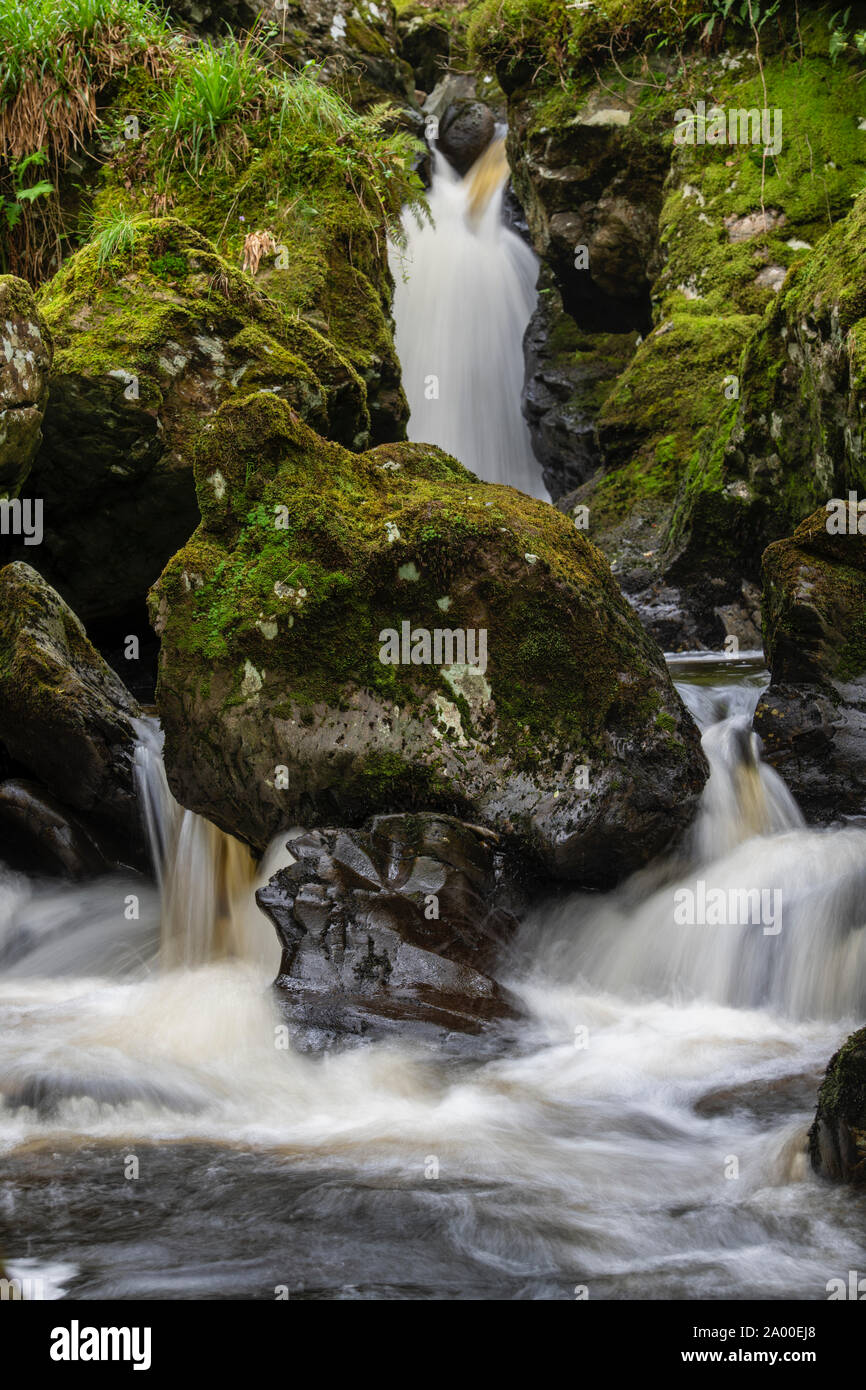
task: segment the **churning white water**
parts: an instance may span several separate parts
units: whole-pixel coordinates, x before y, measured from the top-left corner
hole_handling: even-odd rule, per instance
[[[674,671],[690,704],[714,718],[705,735],[712,770],[696,835],[669,864],[653,866],[612,895],[577,894],[527,920],[507,969],[528,1010],[520,1041],[481,1061],[382,1043],[313,1059],[284,1048],[268,983],[277,967],[233,927],[212,936],[213,960],[193,966],[185,945],[148,969],[144,917],[156,953],[154,897],[140,880],[115,877],[60,889],[6,874],[1,887],[0,1085],[6,1101],[0,1109],[0,1247],[11,1267],[66,1271],[48,1287],[75,1297],[265,1297],[287,1284],[293,1297],[572,1297],[580,1284],[595,1298],[825,1298],[827,1280],[863,1265],[863,1198],[818,1182],[808,1168],[803,1146],[820,1076],[834,1048],[861,1019],[866,985],[865,832],[807,829],[775,776],[754,757],[746,722],[760,683],[754,664],[714,662]],[[767,936],[760,925],[675,925],[672,895],[700,880],[715,888],[782,888],[782,930]],[[171,809],[160,817],[167,851],[162,877],[207,872],[206,851],[173,830]],[[206,928],[182,910],[170,930],[201,943]],[[142,895],[142,921],[125,921],[123,903],[131,891]],[[152,729],[144,761],[152,789],[159,784]],[[130,1155],[140,1162],[139,1178],[124,1178]],[[204,884],[201,903],[226,896]],[[80,945],[81,970],[69,969]]]
[[[404,221],[405,249],[390,248],[395,283],[394,312],[397,349],[410,408],[409,439],[439,445],[484,480],[508,484],[536,497],[548,498],[521,409],[524,363],[521,342],[536,301],[537,262],[532,250],[502,222],[502,203],[508,172],[503,139],[497,140],[462,179],[437,152],[429,200],[432,223],[420,222],[409,212]]]

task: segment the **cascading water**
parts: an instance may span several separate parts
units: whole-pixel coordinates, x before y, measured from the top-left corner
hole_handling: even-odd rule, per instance
[[[409,213],[404,221],[405,249],[391,248],[397,350],[410,409],[409,438],[438,445],[486,481],[508,484],[536,497],[548,498],[521,409],[524,366],[521,343],[536,300],[537,261],[529,247],[502,223],[502,201],[508,177],[504,140],[499,138],[461,180],[441,154],[434,154],[434,170],[429,199],[432,223],[419,222]]]
[[[0,886],[5,970],[0,977],[0,1147],[0,1240],[10,1271],[44,1278],[51,1297],[271,1297],[277,1284],[313,1297],[572,1297],[575,1284],[587,1284],[592,1298],[826,1298],[826,1280],[862,1266],[862,1208],[850,1192],[817,1183],[803,1148],[820,1073],[861,1012],[866,992],[863,897],[866,832],[808,829],[776,776],[758,760],[747,727],[761,678],[755,662],[707,661],[673,667],[682,694],[703,725],[712,772],[696,833],[676,860],[652,867],[609,896],[577,894],[527,920],[508,970],[528,1012],[521,1046],[490,1060],[445,1060],[405,1045],[379,1044],[314,1059],[285,1050],[266,982],[278,963],[275,941],[266,971],[233,926],[208,935],[204,920],[187,934],[203,964],[156,970],[155,896],[140,880],[115,877],[62,889],[6,874]],[[211,840],[177,832],[186,814],[164,800],[158,738],[151,725],[140,758],[172,921],[189,924],[196,893],[173,893],[170,880],[183,873],[218,877]],[[766,936],[760,925],[675,925],[672,895],[700,879],[710,885],[783,889],[782,930]],[[102,1219],[130,1153],[140,1156],[144,1176],[118,1217]],[[218,916],[226,891],[203,887],[199,905]],[[142,921],[126,922],[122,905],[130,891],[141,894]],[[93,931],[116,946],[107,965],[95,957]],[[725,1175],[732,1154],[740,1165],[737,1182]]]
[[[260,874],[248,848],[204,818],[179,806],[169,790],[162,754],[163,736],[155,719],[139,720],[135,767],[139,799],[161,897],[160,959],[163,968],[192,967],[228,957],[274,965],[274,933],[254,904],[254,890],[292,857],[284,850],[286,836],[278,837],[265,855]]]

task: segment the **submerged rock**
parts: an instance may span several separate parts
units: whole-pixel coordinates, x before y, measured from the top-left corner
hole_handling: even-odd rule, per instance
[[[402,443],[355,456],[316,437],[281,400],[264,393],[222,407],[200,439],[195,470],[203,522],[188,546],[173,558],[151,595],[153,622],[163,639],[157,697],[165,731],[168,778],[179,801],[260,849],[287,823],[357,825],[372,813],[433,808],[495,828],[558,878],[609,883],[651,858],[687,824],[707,772],[697,734],[671,683],[663,659],[625,603],[600,553],[557,511],[510,488],[482,483],[433,446]]]
[[[808,819],[831,820],[847,815],[866,815],[866,642],[862,625],[866,606],[866,534],[829,534],[830,513],[823,507],[799,525],[791,538],[771,544],[764,554],[764,646],[772,679],[755,712],[755,728],[764,742],[765,758],[782,774]]]
[[[132,248],[101,268],[96,241],[75,253],[41,294],[41,305],[57,346],[41,449],[32,471],[27,492],[45,500],[45,536],[39,566],[85,620],[121,613],[140,602],[170,556],[189,538],[199,519],[193,482],[191,448],[202,423],[224,399],[265,389],[278,393],[320,430],[356,447],[368,441],[369,422],[363,382],[337,351],[308,324],[291,321],[241,273],[228,265],[205,238],[172,217],[138,222]]]
[[[500,836],[446,816],[422,814],[375,817],[363,830],[310,831],[288,842],[296,862],[279,872],[257,894],[257,902],[274,923],[284,951],[276,987],[286,1014],[312,1044],[347,1035],[379,1035],[397,1031],[422,1037],[453,1033],[482,1034],[494,1023],[515,1017],[516,1003],[491,977],[516,929],[522,897],[508,877]]]
[[[813,1168],[824,1177],[850,1183],[858,1187],[866,1187],[866,1028],[862,1028],[851,1035],[831,1059],[819,1093],[816,1117],[809,1132],[809,1150]]]
[[[0,279],[0,496],[16,496],[27,479],[31,464],[41,441],[41,423],[48,395],[48,380],[51,363],[51,340],[30,288],[23,280],[4,274]]]
[[[119,678],[90,643],[79,620],[47,582],[30,567],[18,561],[0,570],[0,740],[17,763],[31,772],[66,806],[87,814],[109,834],[121,834],[128,840],[139,839],[139,820],[132,770],[136,735],[133,721],[141,711]]]

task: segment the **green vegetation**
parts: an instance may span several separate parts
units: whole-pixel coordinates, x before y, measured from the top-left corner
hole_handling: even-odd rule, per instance
[[[227,156],[225,145],[220,139],[225,127],[264,98],[268,84],[265,66],[266,46],[264,36],[254,33],[241,40],[231,35],[220,43],[204,42],[195,50],[191,50],[175,69],[173,85],[161,92],[151,129],[153,138],[161,148],[167,166],[177,157],[185,167],[198,174],[205,156]]]

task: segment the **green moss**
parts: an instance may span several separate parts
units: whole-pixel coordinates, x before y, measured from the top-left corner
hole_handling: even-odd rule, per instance
[[[264,387],[280,389],[305,419],[350,444],[367,442],[369,425],[364,384],[348,362],[312,326],[288,317],[285,310],[224,260],[206,239],[174,217],[138,220],[134,245],[101,265],[99,245],[92,241],[72,257],[39,295],[39,305],[56,340],[55,372],[67,376],[99,381],[120,400],[131,377],[137,378],[135,408],[172,414],[172,451],[190,462],[189,445],[200,427],[201,406],[174,393],[175,380],[193,356],[206,379],[212,379],[216,402],[233,394],[248,395]]]
[[[510,489],[478,482],[454,460],[427,446],[396,444],[354,457],[312,435],[276,397],[262,394],[222,408],[197,447],[196,476],[203,527],[167,568],[158,586],[159,604],[173,613],[169,645],[182,669],[230,661],[235,674],[231,700],[240,702],[246,661],[288,690],[296,706],[338,705],[348,689],[363,688],[410,710],[420,707],[432,690],[416,667],[380,663],[380,631],[400,627],[403,618],[430,630],[443,626],[442,594],[452,596],[446,623],[450,629],[486,627],[491,655],[489,673],[500,734],[518,763],[564,739],[605,760],[604,728],[621,696],[618,673],[626,665],[635,672],[633,697],[655,682],[652,650],[615,621],[613,644],[601,662],[598,625],[619,601],[604,559],[559,512]],[[458,694],[455,700],[473,735],[483,740],[489,731]],[[375,767],[375,778],[403,776],[398,761]],[[398,571],[412,560],[418,580],[401,583]],[[573,594],[571,607],[564,611],[561,593]],[[519,586],[508,575],[516,567],[524,578]]]
[[[740,354],[757,321],[749,316],[729,315],[725,318],[677,313],[643,342],[607,397],[599,418],[599,433],[608,467],[613,468],[642,456],[644,474],[655,469],[675,473],[692,452],[696,434],[715,420],[725,399],[726,379],[737,373]]]
[[[207,161],[194,173],[177,159],[166,177],[164,144],[149,138],[132,146],[117,135],[113,159],[106,164],[93,211],[97,222],[112,218],[120,209],[143,217],[154,204],[169,197],[173,214],[208,237],[228,264],[240,266],[249,233],[268,232],[277,249],[263,257],[255,281],[290,316],[317,331],[368,395],[373,442],[403,436],[408,412],[393,344],[390,311],[392,284],[386,254],[387,236],[398,235],[403,202],[417,202],[424,190],[409,166],[419,147],[403,130],[390,134],[388,112],[358,117],[331,91],[302,76],[291,80],[278,74],[273,77],[273,93],[228,126],[220,156]],[[358,448],[370,441],[361,433]],[[118,98],[118,110],[130,109]]]

